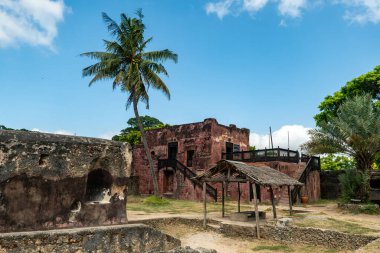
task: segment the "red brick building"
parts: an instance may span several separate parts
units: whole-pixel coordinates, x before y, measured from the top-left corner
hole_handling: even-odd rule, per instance
[[[200,182],[191,179],[197,174],[209,168],[221,159],[240,160],[256,166],[268,166],[279,170],[297,179],[301,176],[307,163],[300,162],[299,152],[280,149],[249,152],[249,130],[245,128],[238,128],[234,125],[226,126],[219,124],[216,119],[206,119],[201,122],[166,127],[147,131],[147,139],[155,165],[155,171],[158,179],[159,191],[163,196],[193,200],[201,200],[202,188]],[[133,150],[133,174],[139,177],[139,194],[153,194],[153,186],[144,149],[140,146],[135,146]],[[305,193],[312,199],[319,199],[319,173],[312,171],[306,176],[310,184]],[[208,185],[207,190],[210,199],[221,196],[221,185]],[[248,185],[241,185],[242,199],[248,200],[252,187]],[[233,198],[237,198],[237,184],[230,184],[227,188],[227,194]],[[258,189],[260,200],[267,201],[269,193],[264,189]],[[288,198],[279,188],[276,192],[277,200]]]

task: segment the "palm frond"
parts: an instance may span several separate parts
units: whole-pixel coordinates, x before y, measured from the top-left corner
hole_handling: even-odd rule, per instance
[[[109,31],[112,36],[116,36],[122,33],[121,32],[119,25],[104,12],[102,12],[102,17],[104,22],[106,23],[108,31]]]
[[[167,60],[171,60],[176,63],[178,62],[178,55],[167,49],[164,50],[147,52],[146,51],[143,55],[144,58],[148,60],[161,62]]]

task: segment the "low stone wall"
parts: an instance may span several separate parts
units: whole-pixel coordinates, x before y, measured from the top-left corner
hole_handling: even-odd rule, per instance
[[[317,245],[329,248],[338,248],[346,250],[357,250],[376,240],[380,238],[375,236],[351,234],[328,230],[313,228],[307,228],[294,226],[284,227],[280,227],[272,225],[265,225],[260,227],[261,237],[265,239],[286,242],[295,242],[304,244]],[[249,223],[246,226],[242,225],[238,225],[212,220],[208,220],[207,222],[210,226],[207,228],[230,237],[248,237],[251,239],[256,239],[256,227]],[[196,228],[203,228],[203,219],[189,218],[175,217],[173,218],[164,218],[150,219],[138,221],[154,228],[160,228],[163,224],[175,226],[177,224],[182,224]]]
[[[278,241],[295,242],[323,246],[329,248],[338,248],[350,250],[358,249],[377,239],[379,237],[343,233],[336,231],[313,228],[306,228],[293,226],[289,227],[280,227],[268,225],[261,227],[261,238]],[[241,226],[229,224],[225,224],[221,223],[221,232],[229,236],[241,236],[256,237],[256,228],[252,226]]]
[[[262,237],[270,239],[280,241],[288,241],[295,242],[304,243],[323,246],[330,248],[336,248],[352,250],[358,249],[377,239],[377,237],[371,236],[344,233],[335,231],[312,228],[292,227],[284,227],[266,226],[263,228]]]
[[[96,227],[56,230],[44,231],[20,232],[0,234],[0,253],[16,252],[20,253],[33,252],[44,252],[48,253],[61,252],[101,252],[114,253],[125,252],[148,252],[167,251],[180,246],[181,244],[179,240],[147,226],[140,224],[132,224],[128,225],[124,225]]]
[[[344,210],[342,211],[347,211],[355,213],[359,212],[363,212],[368,205],[369,204],[358,204],[342,203],[338,203],[337,205],[339,209]],[[373,205],[374,211],[380,212],[380,208],[378,204],[375,204]]]

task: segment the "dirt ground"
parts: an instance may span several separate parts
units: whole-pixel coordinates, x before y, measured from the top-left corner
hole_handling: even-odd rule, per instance
[[[181,240],[183,246],[200,247],[217,250],[220,253],[224,253],[275,252],[327,252],[331,253],[336,252],[352,252],[307,245],[289,244],[285,244],[268,240],[258,240],[255,238],[230,238],[215,232],[192,228],[180,224],[176,227],[163,225],[159,229]],[[347,233],[373,235],[380,236],[380,215],[354,214],[340,211],[335,202],[330,202],[322,201],[319,203],[312,204],[305,206],[298,206],[294,207],[295,213],[292,217],[295,226],[311,227],[334,230]],[[168,207],[149,207],[145,206],[136,198],[130,206],[128,213],[128,220],[140,220],[156,218],[175,217],[202,218],[202,203],[186,201],[179,201],[173,200]],[[228,220],[228,215],[236,210],[236,203],[229,201],[226,205],[226,218],[221,218],[220,205],[217,203],[212,203],[209,209],[208,217],[218,220]],[[271,205],[260,205],[259,210],[265,211],[267,216],[267,221],[273,221]],[[277,206],[278,217],[289,217],[289,206]],[[380,252],[380,243],[377,243],[369,252]],[[248,203],[242,206],[242,210],[252,210],[253,206]]]
[[[336,252],[342,253],[351,251],[342,251],[307,245],[291,244],[286,244],[263,239],[259,240],[255,238],[250,239],[248,238],[241,238],[237,237],[231,238],[215,232],[209,231],[205,231],[192,228],[185,225],[179,224],[174,227],[172,226],[162,226],[158,229],[181,240],[183,246],[189,246],[193,248],[201,247],[208,249],[215,249],[219,253],[237,253],[266,252],[289,252],[302,253],[312,252],[331,253]]]

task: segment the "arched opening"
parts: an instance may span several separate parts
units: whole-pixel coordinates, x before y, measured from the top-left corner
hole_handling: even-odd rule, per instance
[[[109,172],[105,170],[99,169],[93,171],[88,174],[86,191],[85,200],[88,201],[97,202],[101,202],[105,200],[106,199],[110,200],[109,199],[111,195],[111,188],[113,181],[113,179]]]

